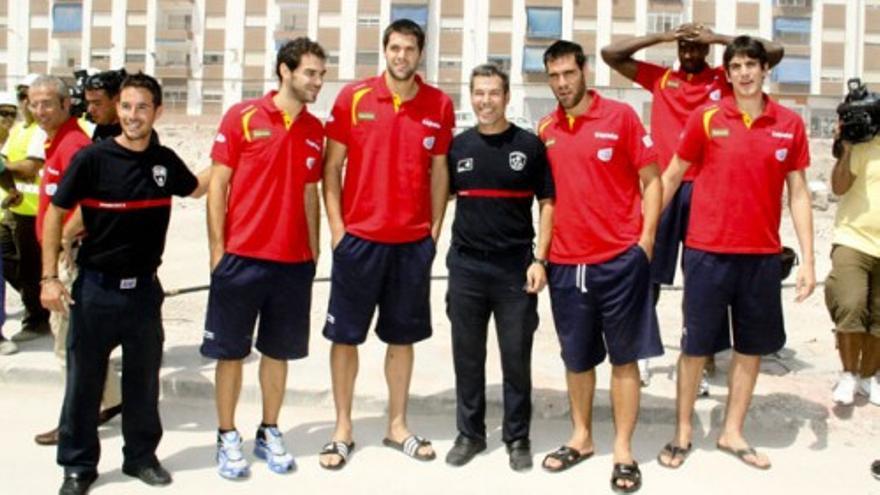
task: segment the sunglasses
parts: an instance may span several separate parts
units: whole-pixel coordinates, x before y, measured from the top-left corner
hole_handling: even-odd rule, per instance
[[[0,110],[0,117],[11,118],[15,118],[17,114],[17,111],[13,110]]]

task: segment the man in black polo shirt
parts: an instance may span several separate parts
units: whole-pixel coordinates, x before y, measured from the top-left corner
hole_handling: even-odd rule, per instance
[[[537,294],[546,285],[545,258],[549,249],[554,191],[552,178],[546,161],[544,146],[536,136],[508,122],[504,114],[510,97],[508,76],[493,64],[477,66],[470,76],[471,103],[479,124],[454,138],[449,153],[450,191],[457,196],[452,242],[447,261],[449,277],[447,313],[451,322],[456,383],[458,436],[446,459],[450,465],[462,466],[486,448],[485,415],[485,364],[487,331],[490,315],[494,315],[501,356],[503,379],[504,416],[502,437],[507,446],[511,468],[518,471],[532,467],[529,433],[531,412],[531,358],[533,334],[538,325]],[[531,212],[534,196],[540,201],[540,215],[538,241],[533,255],[534,231]]]
[[[65,478],[59,494],[85,494],[96,477],[100,448],[97,433],[98,413],[109,354],[119,344],[123,350],[122,370],[124,459],[122,471],[151,485],[165,485],[171,482],[170,474],[161,467],[155,453],[163,431],[158,412],[159,372],[164,338],[160,310],[165,295],[155,273],[161,261],[170,214],[171,195],[203,195],[207,185],[206,176],[197,179],[173,151],[151,141],[152,124],[161,113],[161,88],[154,78],[141,74],[129,76],[122,84],[118,108],[123,134],[81,150],[68,167],[46,214],[42,246],[43,268],[41,301],[48,310],[63,312],[70,310],[70,325],[67,343],[67,381],[60,423],[58,463],[64,467]],[[78,253],[79,274],[70,294],[59,281],[56,272],[64,215],[79,204],[87,234]]]

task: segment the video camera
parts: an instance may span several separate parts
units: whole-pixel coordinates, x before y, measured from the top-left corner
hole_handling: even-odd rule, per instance
[[[85,90],[105,90],[111,98],[118,93],[121,85],[127,74],[124,68],[116,70],[111,70],[90,74],[88,70],[84,69],[74,71],[74,85],[70,88],[71,98],[71,115],[78,118],[87,112],[87,103],[85,99]],[[87,120],[91,117],[86,115]]]
[[[867,86],[858,78],[852,78],[847,81],[848,92],[844,100],[837,108],[840,125],[840,133],[833,146],[832,153],[838,159],[842,151],[841,139],[854,143],[869,141],[880,132],[880,94],[868,91]]]

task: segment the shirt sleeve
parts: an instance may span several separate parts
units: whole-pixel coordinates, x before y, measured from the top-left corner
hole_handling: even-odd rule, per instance
[[[327,137],[344,145],[348,146],[350,134],[352,116],[351,118],[352,93],[348,88],[344,88],[338,95],[330,114],[326,122],[325,132]]]
[[[655,64],[639,61],[636,62],[637,68],[634,82],[647,90],[652,92],[657,81],[661,79],[670,69]]]
[[[60,208],[67,209],[72,209],[84,198],[89,194],[89,185],[94,183],[90,176],[90,166],[89,153],[77,153],[70,162],[63,174],[56,191],[51,199],[51,203]]]
[[[789,153],[789,167],[791,171],[806,169],[810,163],[810,157],[808,141],[806,135],[805,127],[802,120],[798,118],[796,122],[792,149]]]
[[[223,164],[231,168],[235,168],[238,164],[242,144],[243,132],[242,128],[243,124],[242,116],[239,105],[232,107],[224,116],[214,140],[211,152],[211,159],[215,162]]]
[[[646,131],[634,110],[627,106],[626,111],[627,116],[626,118],[627,124],[625,145],[629,153],[630,162],[635,170],[639,170],[652,164],[657,164],[658,160],[657,156],[656,149],[651,138]]]
[[[534,182],[534,187],[535,195],[538,200],[551,199],[555,198],[555,188],[551,169],[548,163],[546,153],[546,149],[542,141],[537,140],[536,147]]]
[[[704,109],[699,109],[691,113],[685,126],[676,151],[676,154],[682,159],[693,164],[701,162],[702,157],[706,141],[706,134],[703,128],[702,117],[704,113]]]
[[[463,138],[464,134],[459,134],[459,136],[454,137],[450,146],[447,155],[447,164],[449,176],[449,191],[452,196],[458,192],[456,181],[457,172],[456,174],[457,160],[457,148],[460,142]]]
[[[29,142],[27,152],[27,158],[37,159],[45,161],[45,143],[48,137],[44,130],[42,128],[38,127],[32,134]]]
[[[441,129],[437,130],[435,146],[432,149],[432,154],[435,156],[446,154],[450,146],[453,137],[452,133],[455,123],[454,111],[452,102],[450,98],[444,94],[441,110]]]
[[[171,185],[171,194],[184,197],[190,195],[198,187],[198,179],[189,169],[186,165],[174,151],[168,149],[168,157],[167,161],[173,168],[172,173],[173,173]]]

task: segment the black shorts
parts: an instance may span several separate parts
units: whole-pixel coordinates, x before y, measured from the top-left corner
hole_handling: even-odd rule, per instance
[[[212,273],[206,321],[201,353],[208,358],[233,360],[245,358],[251,351],[255,322],[259,319],[256,347],[262,354],[275,359],[286,360],[306,357],[308,353],[312,285],[315,274],[315,262],[287,263],[249,258],[226,253]]]
[[[684,243],[686,237],[690,210],[693,183],[689,181],[682,183],[666,208],[662,212],[656,234],[654,249],[654,257],[651,263],[651,279],[653,283],[671,285],[674,280],[680,245]]]
[[[733,347],[739,354],[754,355],[764,355],[778,351],[783,347],[786,339],[781,302],[781,262],[779,254],[718,254],[686,247],[683,258],[685,280],[684,295],[685,316],[681,342],[682,351],[687,355],[700,356],[709,356],[731,347],[731,321],[732,325]]]
[[[588,371],[603,361],[607,352],[613,365],[620,365],[663,354],[656,314],[650,293],[649,264],[646,254],[637,244],[605,263],[584,265],[570,265],[550,264],[549,283],[553,316],[562,351],[562,358],[567,369],[574,372]]]
[[[403,345],[410,344],[429,338],[432,333],[430,305],[430,285],[431,267],[436,251],[433,239],[429,236],[419,241],[399,244],[387,244],[370,241],[346,233],[333,252],[330,296],[327,319],[323,332],[324,336],[335,343],[357,345],[365,341],[377,305],[379,309],[376,333],[384,343]]]

